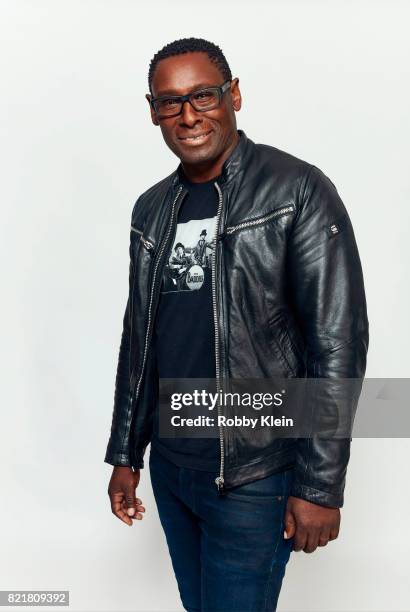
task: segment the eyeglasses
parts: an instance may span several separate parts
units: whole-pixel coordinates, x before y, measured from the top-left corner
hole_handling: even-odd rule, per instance
[[[209,87],[201,89],[186,95],[178,96],[164,96],[156,98],[150,100],[150,103],[156,113],[158,118],[171,117],[181,114],[184,102],[188,101],[195,110],[201,112],[212,110],[220,105],[224,93],[228,90],[231,81],[229,80],[219,86]]]

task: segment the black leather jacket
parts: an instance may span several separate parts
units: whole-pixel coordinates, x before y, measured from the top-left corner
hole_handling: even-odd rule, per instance
[[[219,195],[217,242],[213,261],[215,334],[217,378],[319,377],[364,378],[368,342],[368,323],[361,265],[350,218],[333,184],[317,167],[273,147],[255,143],[239,130],[240,140],[223,166],[221,178],[215,186]],[[174,172],[141,195],[133,208],[130,237],[129,294],[124,316],[117,372],[111,433],[105,458],[108,464],[142,468],[145,450],[151,438],[157,388],[151,339],[166,251],[175,233],[177,212],[186,191],[180,180],[181,163]],[[220,492],[291,465],[295,466],[292,495],[326,506],[342,507],[346,468],[349,460],[351,439],[326,439],[315,437],[302,439],[276,438],[265,433],[259,437],[254,430],[236,437],[234,428],[225,427],[220,432],[221,454],[220,471],[215,480]]]

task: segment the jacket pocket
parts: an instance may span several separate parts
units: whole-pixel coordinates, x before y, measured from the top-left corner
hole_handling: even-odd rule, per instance
[[[226,227],[220,237],[224,237],[246,229],[256,227],[270,223],[279,218],[290,215],[295,214],[295,207],[292,203],[288,205],[279,207],[274,209],[263,215],[245,220],[238,224]]]
[[[284,336],[297,361],[299,366],[305,366],[305,359],[304,352],[303,348],[298,346],[297,342],[294,337],[294,334],[290,331],[288,323],[285,319],[280,323],[283,327]]]
[[[272,338],[276,346],[283,365],[287,371],[294,377],[303,376],[304,366],[304,360],[302,354],[296,346],[287,328],[285,321],[282,318],[278,320],[269,320],[269,326],[271,330]]]

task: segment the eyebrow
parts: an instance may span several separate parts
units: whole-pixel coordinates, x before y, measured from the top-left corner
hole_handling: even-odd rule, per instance
[[[194,86],[187,91],[186,94],[189,94],[201,89],[217,86],[215,84],[203,83],[199,83]],[[162,92],[158,93],[157,98],[160,97],[168,96],[173,97],[177,97],[185,94],[181,94],[175,93],[175,90],[165,90]]]

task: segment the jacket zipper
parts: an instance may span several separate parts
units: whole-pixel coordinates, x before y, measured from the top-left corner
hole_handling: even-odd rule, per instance
[[[295,209],[293,205],[284,206],[274,210],[271,212],[257,219],[246,221],[234,226],[227,227],[225,231],[226,234],[231,234],[239,230],[249,227],[256,226],[263,223],[267,222],[268,220],[294,212]]]
[[[152,278],[152,283],[149,303],[148,312],[148,319],[144,347],[143,359],[139,378],[136,387],[134,402],[134,406],[138,398],[141,383],[144,371],[145,364],[148,351],[149,341],[148,343],[151,324],[152,310],[156,277],[159,265],[161,261],[162,255],[167,244],[172,229],[175,207],[183,187],[182,184],[178,190],[173,201],[172,206],[169,225],[164,239],[158,253],[156,260]],[[145,241],[150,244],[152,249],[153,245],[149,241]],[[143,243],[145,247],[144,241]],[[131,402],[132,404],[132,397]]]
[[[217,239],[219,232],[219,226],[223,202],[223,196],[219,185],[216,181],[214,184],[218,192],[219,202],[215,227],[215,249],[211,260],[212,264],[212,286],[213,308],[214,318],[215,340],[216,381],[216,390],[218,394],[218,404],[217,408],[218,418],[221,416],[221,408],[219,399],[220,381],[219,339],[219,329],[217,313],[216,294],[216,256],[218,248]],[[224,481],[224,446],[223,429],[220,424],[219,429],[220,455],[220,464],[219,475],[214,479],[219,493],[223,493]]]

